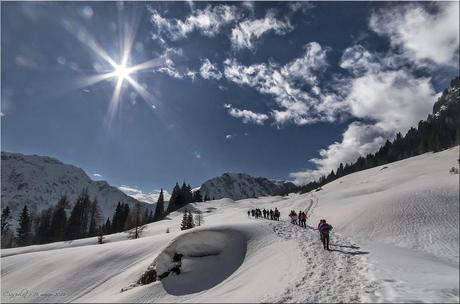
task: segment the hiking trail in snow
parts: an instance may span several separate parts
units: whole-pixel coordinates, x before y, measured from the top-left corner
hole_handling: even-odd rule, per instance
[[[296,240],[299,248],[306,260],[306,269],[300,270],[294,285],[289,286],[280,294],[267,297],[263,302],[355,302],[377,300],[374,296],[378,284],[367,275],[369,265],[366,260],[365,256],[368,252],[360,250],[350,239],[331,233],[330,251],[324,250],[317,230],[309,226],[305,228],[283,221],[268,223],[277,235],[284,239]]]

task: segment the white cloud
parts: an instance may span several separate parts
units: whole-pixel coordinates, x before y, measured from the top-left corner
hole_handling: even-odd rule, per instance
[[[184,38],[195,30],[206,36],[214,36],[219,33],[222,27],[240,18],[235,6],[219,4],[214,6],[210,5],[203,9],[193,9],[191,13],[184,20],[176,19],[167,19],[160,15],[158,11],[150,7],[149,8],[151,15],[151,21],[160,33],[165,33],[173,40]]]
[[[37,68],[38,66],[36,62],[35,62],[33,58],[19,55],[15,57],[15,64],[18,66],[28,68]]]
[[[341,68],[350,70],[353,74],[358,75],[362,74],[367,71],[374,68],[380,68],[380,64],[376,62],[375,56],[362,46],[358,44],[353,46],[346,49],[342,55],[340,66]]]
[[[200,68],[200,75],[205,79],[210,79],[212,78],[218,80],[222,78],[222,74],[216,66],[215,64],[211,63],[211,62],[208,58],[204,59],[201,67]]]
[[[252,49],[255,47],[254,43],[264,34],[268,32],[272,31],[278,35],[283,35],[292,30],[293,28],[288,19],[284,21],[279,20],[275,18],[274,14],[269,12],[264,18],[253,20],[246,20],[238,24],[236,27],[232,29],[231,36],[231,40],[232,44],[236,49],[240,49],[245,48]]]
[[[252,111],[248,110],[243,110],[231,107],[231,105],[225,103],[224,107],[228,109],[228,113],[233,117],[242,119],[243,123],[247,124],[248,123],[253,123],[259,125],[263,125],[265,120],[269,119],[268,115],[260,113],[256,113]]]
[[[92,7],[88,5],[87,5],[83,7],[79,10],[80,14],[83,18],[90,19],[93,17],[94,13]]]
[[[300,1],[298,2],[289,2],[288,6],[291,11],[294,12],[299,12],[305,13],[314,8],[315,6],[312,2],[306,1]]]
[[[201,159],[201,155],[198,151],[194,151],[193,153],[194,155],[197,159]]]
[[[252,13],[254,12],[255,5],[254,1],[244,1],[241,3],[242,7],[246,9]]]
[[[286,77],[290,77],[295,78],[302,79],[309,84],[313,85],[317,83],[317,78],[314,72],[315,72],[327,66],[327,61],[326,54],[328,49],[323,49],[318,42],[311,42],[304,46],[305,51],[305,55],[292,61],[287,64],[281,69],[281,73]]]
[[[430,78],[417,78],[409,72],[402,69],[395,71],[381,71],[371,72],[353,80],[351,84],[351,90],[347,98],[351,114],[355,117],[374,120],[379,127],[386,131],[394,131],[398,130],[404,132],[421,120],[426,118],[427,114],[431,111],[436,95],[432,86]]]
[[[322,158],[316,158],[309,160],[318,167],[315,169],[291,173],[290,175],[297,184],[305,184],[314,180],[318,180],[320,176],[329,174],[333,170],[335,171],[342,162],[344,164],[354,162],[359,156],[363,156],[376,151],[385,141],[389,137],[391,133],[387,133],[378,127],[377,126],[365,124],[357,122],[352,122],[342,135],[342,141],[333,143],[326,149],[321,149],[319,153]]]
[[[335,95],[330,93],[322,94],[317,86],[318,80],[315,74],[318,71],[322,70],[327,66],[326,55],[327,50],[321,48],[319,44],[315,42],[310,42],[305,47],[305,52],[302,57],[295,59],[283,66],[280,66],[274,63],[263,63],[246,66],[241,64],[234,59],[226,59],[224,62],[224,74],[227,79],[239,85],[244,85],[255,88],[261,93],[273,96],[278,108],[272,110],[272,115],[278,125],[280,125],[290,122],[301,125],[323,121],[334,121],[341,105]],[[309,86],[312,91],[313,95],[304,90],[304,86]]]
[[[231,139],[233,136],[230,134],[228,134],[224,137],[227,139]]]
[[[96,173],[91,174],[93,175],[93,177],[97,178],[101,178],[104,176],[100,175],[102,174]]]
[[[141,201],[152,204],[157,202],[160,192],[160,190],[154,190],[151,192],[144,192],[141,190],[139,188],[125,185],[121,185],[121,186],[117,188],[122,191],[126,194],[140,201]],[[165,201],[169,200],[170,196],[170,195],[167,191],[163,190],[164,197]]]
[[[350,69],[355,76],[342,84],[344,93],[344,108],[350,115],[367,122],[352,122],[342,135],[342,141],[333,143],[326,149],[320,150],[320,157],[309,160],[316,165],[316,169],[291,173],[291,177],[300,184],[317,179],[322,175],[327,174],[332,170],[336,170],[340,163],[354,162],[357,158],[377,151],[387,139],[392,139],[397,132],[405,133],[410,127],[414,126],[431,112],[432,106],[436,99],[436,94],[432,86],[430,78],[416,76],[409,70],[401,66],[396,68],[392,65],[395,61],[390,54],[382,58],[370,53],[361,46],[355,46],[345,50],[340,67]]]
[[[419,63],[434,63],[440,65],[451,65],[458,66],[459,30],[459,1],[452,1],[450,2],[435,2],[434,7],[434,11],[430,12],[426,9],[426,5],[416,4],[399,5],[393,8],[380,10],[372,14],[370,20],[370,27],[379,34],[387,36],[394,47],[400,47],[407,57]]]
[[[167,74],[169,76],[178,79],[191,78],[189,79],[195,80],[197,72],[193,71],[186,67],[177,67],[174,61],[178,58],[183,57],[182,49],[167,48],[160,57],[160,62],[154,71]]]

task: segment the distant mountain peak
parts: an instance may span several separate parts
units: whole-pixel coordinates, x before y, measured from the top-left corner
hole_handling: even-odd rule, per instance
[[[37,213],[56,204],[59,199],[65,194],[72,204],[82,190],[87,188],[90,195],[91,199],[97,198],[103,218],[112,217],[113,213],[118,202],[123,202],[132,205],[138,201],[127,195],[115,187],[111,186],[105,181],[92,181],[82,169],[72,165],[64,163],[54,158],[48,156],[26,155],[19,153],[5,152],[1,151],[2,166],[1,177],[1,195],[2,207],[8,206],[11,208],[14,218],[26,203],[32,213]]]
[[[208,196],[211,199],[230,198],[234,200],[257,197],[275,195],[285,195],[299,190],[292,182],[270,180],[263,177],[254,177],[244,173],[226,172],[220,176],[208,180],[201,185],[200,190],[202,197]]]

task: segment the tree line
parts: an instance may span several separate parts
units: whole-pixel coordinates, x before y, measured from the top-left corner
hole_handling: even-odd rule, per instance
[[[154,212],[147,208],[143,208],[139,202],[132,207],[126,203],[118,202],[112,217],[107,218],[104,223],[97,199],[90,199],[87,189],[82,190],[71,209],[71,204],[66,196],[62,196],[56,205],[41,211],[38,215],[31,214],[27,205],[24,206],[17,220],[17,226],[15,230],[11,229],[12,213],[8,206],[2,210],[1,221],[1,247],[5,248],[79,239],[98,236],[101,243],[104,235],[133,229],[133,238],[138,238],[143,225],[161,220],[169,214],[190,203],[203,201],[199,190],[193,191],[191,186],[184,183],[180,188],[177,182],[173,189],[170,201],[166,210],[163,189],[161,189]]]
[[[460,144],[460,132],[458,122],[460,118],[460,78],[458,77],[451,81],[449,89],[445,89],[433,107],[433,114],[428,115],[427,119],[419,122],[417,128],[412,127],[404,136],[400,133],[397,133],[395,139],[392,141],[387,140],[383,146],[374,154],[369,154],[364,157],[359,157],[354,163],[346,164],[341,163],[337,169],[331,171],[328,175],[322,176],[317,180],[300,187],[301,193],[305,193],[318,188],[334,180],[349,174],[355,172],[379,166],[429,152],[438,152],[455,146]]]
[[[89,237],[100,236],[105,234],[121,232],[127,230],[135,228],[135,233],[134,237],[138,237],[138,227],[154,221],[153,213],[146,208],[141,214],[143,207],[138,201],[131,210],[128,204],[119,202],[114,212],[112,219],[108,218],[106,222],[102,223],[102,217],[97,199],[90,199],[87,189],[83,189],[77,198],[70,212],[66,211],[70,209],[70,202],[66,196],[62,196],[56,205],[41,211],[38,215],[31,214],[27,205],[24,206],[17,220],[18,224],[15,233],[11,228],[11,223],[12,217],[10,208],[7,206],[2,210],[1,223],[1,244],[3,248],[72,240]]]

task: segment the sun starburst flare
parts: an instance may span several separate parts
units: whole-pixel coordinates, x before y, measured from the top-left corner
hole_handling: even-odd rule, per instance
[[[131,58],[131,51],[136,33],[135,28],[132,24],[124,23],[123,29],[121,47],[121,62],[117,63],[96,41],[93,36],[83,30],[79,30],[76,34],[77,39],[88,47],[100,58],[107,62],[111,66],[111,71],[100,73],[86,77],[79,83],[81,87],[90,86],[105,80],[115,79],[115,85],[108,109],[107,118],[109,124],[111,123],[118,109],[123,88],[124,81],[127,81],[138,95],[140,95],[151,107],[153,104],[153,96],[140,84],[132,77],[136,73],[151,68],[159,66],[163,60],[161,57],[148,60],[142,63],[130,66]]]

